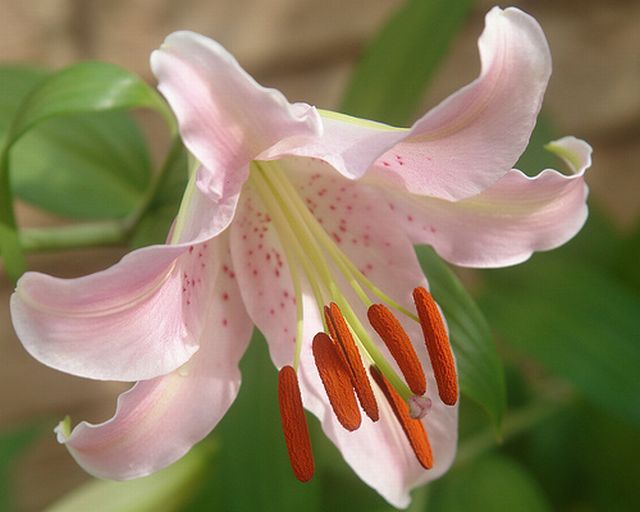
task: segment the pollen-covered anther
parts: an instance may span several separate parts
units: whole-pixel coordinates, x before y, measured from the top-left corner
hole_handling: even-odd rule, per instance
[[[352,384],[362,408],[370,419],[375,422],[379,420],[379,412],[377,403],[368,377],[357,347],[347,324],[337,304],[331,303],[329,306],[324,308],[325,318],[330,332],[341,349],[344,359],[349,367]]]
[[[332,408],[337,418],[343,427],[350,431],[356,430],[361,425],[361,416],[354,392],[350,375],[338,348],[325,332],[320,332],[313,338],[312,349],[317,368]]]
[[[307,482],[313,477],[315,467],[308,428],[303,408],[296,372],[291,366],[285,366],[279,371],[278,388],[278,395],[282,426],[291,466],[297,479],[302,482]]]
[[[426,469],[431,469],[433,466],[433,455],[430,443],[425,428],[421,421],[410,416],[408,405],[390,384],[382,374],[375,366],[370,366],[370,373],[384,394],[402,428],[419,463]]]
[[[425,394],[426,390],[426,379],[423,369],[409,337],[399,321],[391,312],[387,307],[381,304],[372,304],[368,310],[368,318],[371,325],[384,342],[393,357],[396,361],[409,387],[414,394],[420,396]]]
[[[432,365],[440,399],[447,405],[454,405],[458,398],[458,385],[455,364],[452,352],[444,322],[436,303],[432,296],[426,289],[420,287],[413,290],[413,296],[425,340],[426,345]]]

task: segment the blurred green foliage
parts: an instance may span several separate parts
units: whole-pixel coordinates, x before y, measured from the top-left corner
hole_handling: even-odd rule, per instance
[[[410,511],[497,510],[530,511],[561,510],[639,511],[640,400],[638,314],[640,310],[640,226],[628,236],[619,235],[605,215],[592,206],[591,217],[582,233],[563,248],[533,257],[530,262],[513,268],[478,272],[480,283],[474,290],[478,306],[449,267],[427,248],[417,250],[433,291],[447,317],[461,374],[460,456],[453,469],[439,481],[416,491]],[[49,211],[80,219],[123,219],[144,205],[124,240],[135,247],[163,241],[187,180],[187,154],[176,140],[154,185],[146,143],[125,108],[151,107],[170,117],[155,93],[128,73],[93,62],[53,74],[26,68],[0,68],[3,92],[0,96],[0,140],[5,145],[35,125],[12,149],[10,162],[13,193]],[[240,396],[213,435],[220,447],[215,456],[202,459],[204,477],[181,510],[313,510],[387,511],[391,508],[352,473],[331,443],[321,434],[317,420],[309,417],[318,469],[314,481],[303,486],[292,477],[279,425],[275,369],[271,366],[263,337],[257,332],[242,363],[243,383]],[[342,102],[345,112],[405,126],[415,117],[425,89],[470,9],[471,1],[410,0],[398,10],[366,50]],[[530,175],[559,163],[541,148],[555,136],[552,123],[544,117],[535,129],[530,146],[517,165]],[[29,429],[0,437],[0,510],[10,510],[7,481],[8,467],[33,435]],[[4,258],[16,256],[7,244],[17,244],[5,222],[1,235]],[[129,86],[121,98],[110,95],[119,79]],[[503,421],[504,444],[498,444],[494,427]],[[18,272],[20,267],[7,262],[7,269]],[[80,494],[91,501],[93,495],[90,490]]]

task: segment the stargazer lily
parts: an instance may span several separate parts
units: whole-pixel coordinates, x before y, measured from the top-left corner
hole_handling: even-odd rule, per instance
[[[238,365],[255,325],[265,335],[273,362],[280,371],[279,394],[284,433],[294,472],[303,482],[313,475],[313,458],[302,406],[312,412],[358,476],[396,507],[408,506],[410,489],[442,475],[453,462],[457,438],[457,380],[445,326],[415,256],[413,244],[429,244],[451,264],[473,267],[497,267],[525,261],[534,251],[555,248],[575,235],[587,218],[584,172],[590,164],[590,146],[570,136],[549,145],[572,169],[568,175],[547,169],[533,179],[512,168],[528,143],[552,67],[546,40],[536,20],[518,10],[493,8],[486,17],[486,27],[479,40],[481,75],[423,116],[407,130],[288,102],[280,92],[259,86],[218,43],[190,31],[171,34],[151,58],[152,69],[177,118],[184,142],[199,164],[190,181],[167,243],[136,250],[107,270],[69,281],[37,273],[24,274],[11,301],[14,326],[26,349],[41,362],[62,371],[87,378],[138,382],[119,398],[115,417],[101,424],[80,423],[72,431],[65,421],[56,428],[58,437],[82,467],[99,478],[126,479],[147,475],[177,460],[212,430],[236,397],[240,384]]]

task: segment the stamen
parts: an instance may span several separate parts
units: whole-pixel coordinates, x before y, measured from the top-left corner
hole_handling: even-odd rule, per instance
[[[403,430],[414,452],[419,463],[426,469],[431,469],[433,466],[433,456],[431,446],[427,434],[421,421],[411,418],[409,414],[409,409],[406,403],[398,394],[379,370],[374,366],[370,366],[370,373],[384,394]]]
[[[444,322],[433,297],[426,289],[420,287],[413,290],[413,296],[425,340],[426,345],[433,368],[440,398],[445,405],[454,405],[458,398],[458,385],[455,364]]]
[[[345,364],[342,356],[338,350],[340,350],[324,332],[320,332],[313,338],[312,349],[317,368],[334,413],[344,428],[350,431],[356,430],[361,425],[361,414],[354,393],[349,371]]]
[[[358,397],[360,404],[367,415],[373,422],[378,421],[379,417],[379,411],[372,388],[361,359],[360,354],[346,322],[337,304],[331,303],[329,307],[325,309],[327,324],[333,326],[328,329],[335,334],[335,339],[341,348],[346,362],[351,372],[352,383]]]
[[[409,387],[414,394],[420,396],[425,394],[426,390],[426,380],[422,366],[419,360],[409,337],[398,320],[387,307],[381,304],[373,304],[368,310],[368,317],[371,325],[382,339],[396,361]]]
[[[302,482],[307,482],[312,478],[314,471],[314,462],[308,428],[303,408],[296,372],[291,366],[285,366],[279,371],[278,394],[282,426],[291,466],[297,479]]]

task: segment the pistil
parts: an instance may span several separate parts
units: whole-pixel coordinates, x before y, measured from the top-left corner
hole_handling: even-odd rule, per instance
[[[431,469],[433,466],[433,456],[431,446],[425,429],[423,424],[420,420],[411,418],[407,404],[397,393],[378,369],[373,366],[370,369],[370,373],[384,394],[404,432],[415,455],[419,463],[426,469]]]

